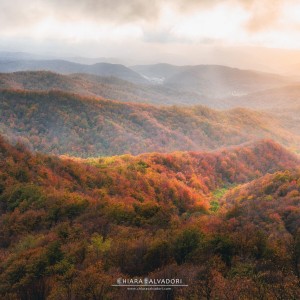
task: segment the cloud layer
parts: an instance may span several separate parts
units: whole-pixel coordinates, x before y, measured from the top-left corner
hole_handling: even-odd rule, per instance
[[[45,45],[54,44],[62,48],[83,47],[82,45],[92,45],[92,48],[110,51],[126,41],[128,49],[121,50],[130,52],[130,47],[144,51],[147,47],[151,51],[174,52],[174,44],[183,46],[194,45],[242,46],[246,45],[291,48],[300,48],[300,15],[290,16],[300,10],[297,5],[298,0],[153,0],[149,1],[143,0],[22,0],[7,1],[0,0],[0,45],[12,43],[16,44],[20,41],[35,44]]]
[[[47,0],[13,0],[15,1],[0,0],[0,18],[1,26],[16,26],[38,22],[41,18],[50,17],[56,18],[65,21],[69,21],[81,19],[89,19],[98,22],[115,22],[121,24],[131,22],[153,22],[158,20],[162,15],[162,10],[165,8],[184,15],[188,15],[192,12],[201,12],[203,10],[209,9],[221,4],[232,6],[243,6],[249,13],[249,28],[255,30],[263,28],[265,24],[272,22],[278,18],[280,13],[281,4],[296,1],[292,0],[153,0],[149,1],[141,0]]]

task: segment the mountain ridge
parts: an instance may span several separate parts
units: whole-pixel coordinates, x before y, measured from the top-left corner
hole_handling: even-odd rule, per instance
[[[67,92],[77,93],[83,95],[97,96],[126,102],[149,103],[163,105],[169,105],[178,104],[182,105],[195,104],[209,104],[211,100],[204,97],[201,97],[195,93],[189,92],[182,92],[161,86],[157,86],[141,84],[137,84],[114,77],[103,77],[91,74],[75,74],[65,75],[47,71],[28,71],[26,72],[0,73],[0,88],[7,89],[41,90],[48,91],[46,90],[58,89]]]
[[[299,145],[298,135],[293,135],[274,118],[265,114],[244,109],[234,109],[230,111],[217,111],[202,106],[188,107],[159,107],[146,104],[125,103],[94,97],[85,97],[59,91],[40,92],[24,91],[0,90],[0,111],[3,122],[0,131],[12,140],[22,140],[36,150],[57,154],[68,154],[78,156],[117,155],[115,154],[130,153],[135,154],[154,151],[167,152],[178,150],[210,150],[219,148],[224,146],[237,145],[245,142],[262,138],[272,138],[285,145],[292,146]]]
[[[148,83],[144,78],[137,73],[121,64],[99,63],[88,65],[73,62],[65,60],[60,60],[14,60],[10,61],[0,62],[0,72],[5,73],[20,71],[50,71],[59,73],[64,74],[81,73],[85,73],[97,75],[115,76],[130,81],[138,83]]]

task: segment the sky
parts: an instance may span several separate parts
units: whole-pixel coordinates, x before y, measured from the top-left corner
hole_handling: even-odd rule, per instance
[[[221,63],[234,64],[235,59],[239,65],[242,57],[249,54],[249,65],[259,57],[257,65],[261,64],[267,59],[275,61],[280,57],[285,56],[286,63],[292,65],[294,61],[300,59],[300,0],[133,0],[16,0],[12,1],[0,0],[0,51],[19,51],[60,55],[69,55],[91,57],[117,57],[130,63],[141,62],[149,63],[163,61],[181,64],[206,63]]]

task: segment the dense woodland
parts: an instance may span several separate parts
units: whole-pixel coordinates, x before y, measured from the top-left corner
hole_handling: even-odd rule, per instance
[[[20,141],[33,150],[54,154],[65,154],[82,157],[120,155],[125,153],[136,154],[148,152],[169,152],[179,150],[208,150],[215,149],[225,146],[235,145],[262,138],[270,138],[293,149],[299,149],[300,137],[295,133],[290,132],[288,128],[275,118],[266,114],[244,109],[235,109],[227,111],[216,111],[203,106],[185,107],[160,107],[143,104],[124,103],[96,98],[89,98],[59,91],[39,92],[28,91],[0,90],[0,132],[13,143]]]
[[[299,283],[300,243],[299,221],[300,217],[300,186],[299,159],[274,142],[265,140],[252,144],[211,152],[176,152],[168,154],[151,153],[135,156],[127,155],[84,159],[52,156],[30,152],[20,144],[12,145],[0,138],[0,291],[1,299],[100,299],[300,299]],[[168,292],[137,292],[111,287],[119,277],[146,277],[155,278],[182,278],[190,287],[176,288]]]

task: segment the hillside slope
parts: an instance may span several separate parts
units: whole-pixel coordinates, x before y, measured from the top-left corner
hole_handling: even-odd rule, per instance
[[[32,149],[48,153],[61,154],[67,154],[85,157],[89,156],[110,155],[129,153],[136,154],[146,152],[168,152],[178,150],[208,150],[230,145],[237,145],[245,142],[262,138],[271,138],[285,145],[294,146],[299,145],[298,137],[281,128],[280,124],[273,118],[257,112],[238,109],[221,112],[202,107],[181,108],[177,107],[158,107],[147,105],[130,104],[93,98],[87,98],[72,94],[53,91],[44,92],[8,91],[4,90],[0,92],[0,115],[2,122],[0,128],[1,133],[13,141],[20,139]]]
[[[134,295],[125,289],[121,296],[119,290],[110,288],[118,278],[132,277],[169,278],[176,276],[183,279],[190,287],[172,290],[172,296],[188,299],[192,297],[203,298],[206,294],[206,286],[214,283],[213,297],[224,300],[232,293],[232,285],[242,287],[234,290],[234,297],[248,299],[246,295],[263,295],[266,299],[275,297],[278,293],[286,299],[291,295],[296,299],[298,291],[296,272],[291,264],[294,255],[285,245],[272,243],[274,236],[269,239],[260,232],[242,224],[238,225],[232,218],[230,208],[227,219],[211,210],[210,202],[219,188],[245,183],[271,172],[295,168],[300,163],[296,157],[272,141],[261,141],[255,144],[209,153],[144,154],[136,157],[125,155],[118,157],[73,160],[37,154],[32,154],[19,145],[13,147],[0,138],[0,162],[1,166],[0,181],[0,296],[4,299],[96,299],[130,299]],[[155,291],[149,293],[148,299],[164,299],[166,295]],[[287,237],[280,227],[275,227],[276,240]],[[297,245],[291,238],[289,242],[290,249]],[[272,225],[278,221],[275,216],[267,224]],[[264,210],[255,210],[255,214],[260,215]],[[295,210],[300,206],[294,201]]]
[[[260,178],[231,190],[225,195],[222,201],[227,211],[227,217],[235,218],[238,223],[244,226],[247,224],[252,224],[252,226],[260,226],[260,229],[268,233],[276,234],[276,231],[283,229],[288,233],[295,235],[299,234],[300,222],[300,192],[299,181],[300,175],[299,171],[291,171],[287,170],[272,174],[268,174]],[[271,219],[273,227],[270,226]],[[299,272],[300,270],[300,260],[299,262]]]

